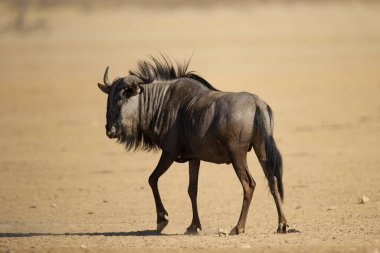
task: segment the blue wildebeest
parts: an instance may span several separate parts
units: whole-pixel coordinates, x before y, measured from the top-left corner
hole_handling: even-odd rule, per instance
[[[200,161],[205,161],[215,163],[231,163],[242,185],[244,194],[241,212],[237,225],[231,230],[230,234],[237,234],[244,233],[247,216],[251,200],[256,184],[248,169],[247,160],[247,153],[253,148],[260,162],[276,205],[278,214],[278,233],[287,233],[287,225],[282,206],[283,195],[282,172],[282,159],[273,138],[273,122],[271,108],[256,95],[245,92],[236,93],[219,91],[200,76],[191,72],[187,72],[189,61],[174,67],[170,60],[164,57],[160,59],[152,57],[150,61],[139,61],[137,71],[130,71],[128,76],[121,78],[116,78],[111,84],[108,79],[108,66],[104,74],[104,84],[98,84],[99,88],[108,95],[106,133],[109,138],[115,138],[129,150],[152,150],[161,149],[162,153],[157,166],[148,179],[155,199],[157,218],[157,229],[160,233],[169,222],[166,218],[168,214],[161,200],[157,185],[159,177],[166,172],[173,162],[189,162],[189,180],[188,193],[191,199],[193,214],[192,222],[185,232],[189,234],[198,233],[198,229],[202,229],[197,208],[197,192]]]

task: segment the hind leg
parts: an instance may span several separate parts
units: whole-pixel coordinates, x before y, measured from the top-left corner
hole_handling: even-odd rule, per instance
[[[272,195],[274,199],[278,215],[278,226],[277,233],[287,233],[287,222],[283,210],[281,197],[279,193],[278,186],[277,177],[271,174],[274,174],[270,172],[269,164],[266,157],[264,145],[254,145],[254,149],[258,158],[265,175],[268,181],[269,187]]]
[[[192,206],[193,216],[192,221],[185,234],[198,234],[198,229],[202,230],[201,224],[199,218],[197,206],[197,201],[198,179],[200,163],[200,160],[190,160],[189,163],[189,180],[188,193],[191,200]]]
[[[245,150],[240,152],[236,152],[231,155],[233,167],[242,185],[244,194],[241,212],[237,225],[231,230],[230,235],[234,235],[241,234],[245,232],[245,226],[249,208],[254,190],[256,184],[250,173],[248,169],[247,162],[247,154]]]
[[[282,204],[282,203],[279,192],[278,193],[277,179],[274,175],[271,179],[268,180],[271,193],[274,199],[276,205],[278,216],[278,226],[277,233],[287,233],[287,222],[283,211]]]

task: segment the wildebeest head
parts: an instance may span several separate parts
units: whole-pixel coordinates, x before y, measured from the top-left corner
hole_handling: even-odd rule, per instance
[[[123,130],[129,124],[122,124],[129,120],[123,118],[123,111],[132,111],[128,109],[128,102],[134,99],[131,99],[144,91],[142,85],[141,87],[142,80],[135,76],[128,76],[124,78],[117,78],[111,83],[109,82],[108,75],[108,71],[109,67],[106,68],[103,79],[104,84],[98,83],[98,87],[102,91],[108,95],[107,104],[107,111],[106,115],[107,121],[105,128],[106,128],[106,135],[110,138],[119,138]],[[129,117],[134,116],[126,114],[125,116]],[[131,103],[131,106],[135,105],[137,103]]]

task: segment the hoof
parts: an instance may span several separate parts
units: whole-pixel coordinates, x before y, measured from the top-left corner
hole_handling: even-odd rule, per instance
[[[279,225],[277,231],[278,234],[286,234],[287,232],[288,225],[285,223],[279,223]]]
[[[164,220],[166,221],[163,221],[159,223],[157,223],[157,229],[158,233],[162,233],[160,232],[167,226],[168,222],[168,220]]]
[[[236,227],[234,227],[229,234],[230,235],[236,235],[243,234],[245,232],[244,229],[239,229]]]
[[[199,235],[198,228],[198,226],[196,225],[193,225],[189,226],[184,234],[187,235]]]

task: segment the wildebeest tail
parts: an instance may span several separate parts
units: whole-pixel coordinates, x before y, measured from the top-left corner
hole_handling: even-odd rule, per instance
[[[265,154],[265,161],[259,161],[262,163],[264,162],[266,166],[264,166],[265,174],[269,182],[273,179],[273,175],[277,180],[277,185],[278,191],[282,201],[284,197],[284,192],[282,179],[283,173],[282,161],[282,157],[276,145],[275,141],[273,137],[273,114],[271,108],[267,106],[266,110],[257,105],[254,121],[254,127],[258,133],[258,137],[263,141],[261,142],[264,146]]]

